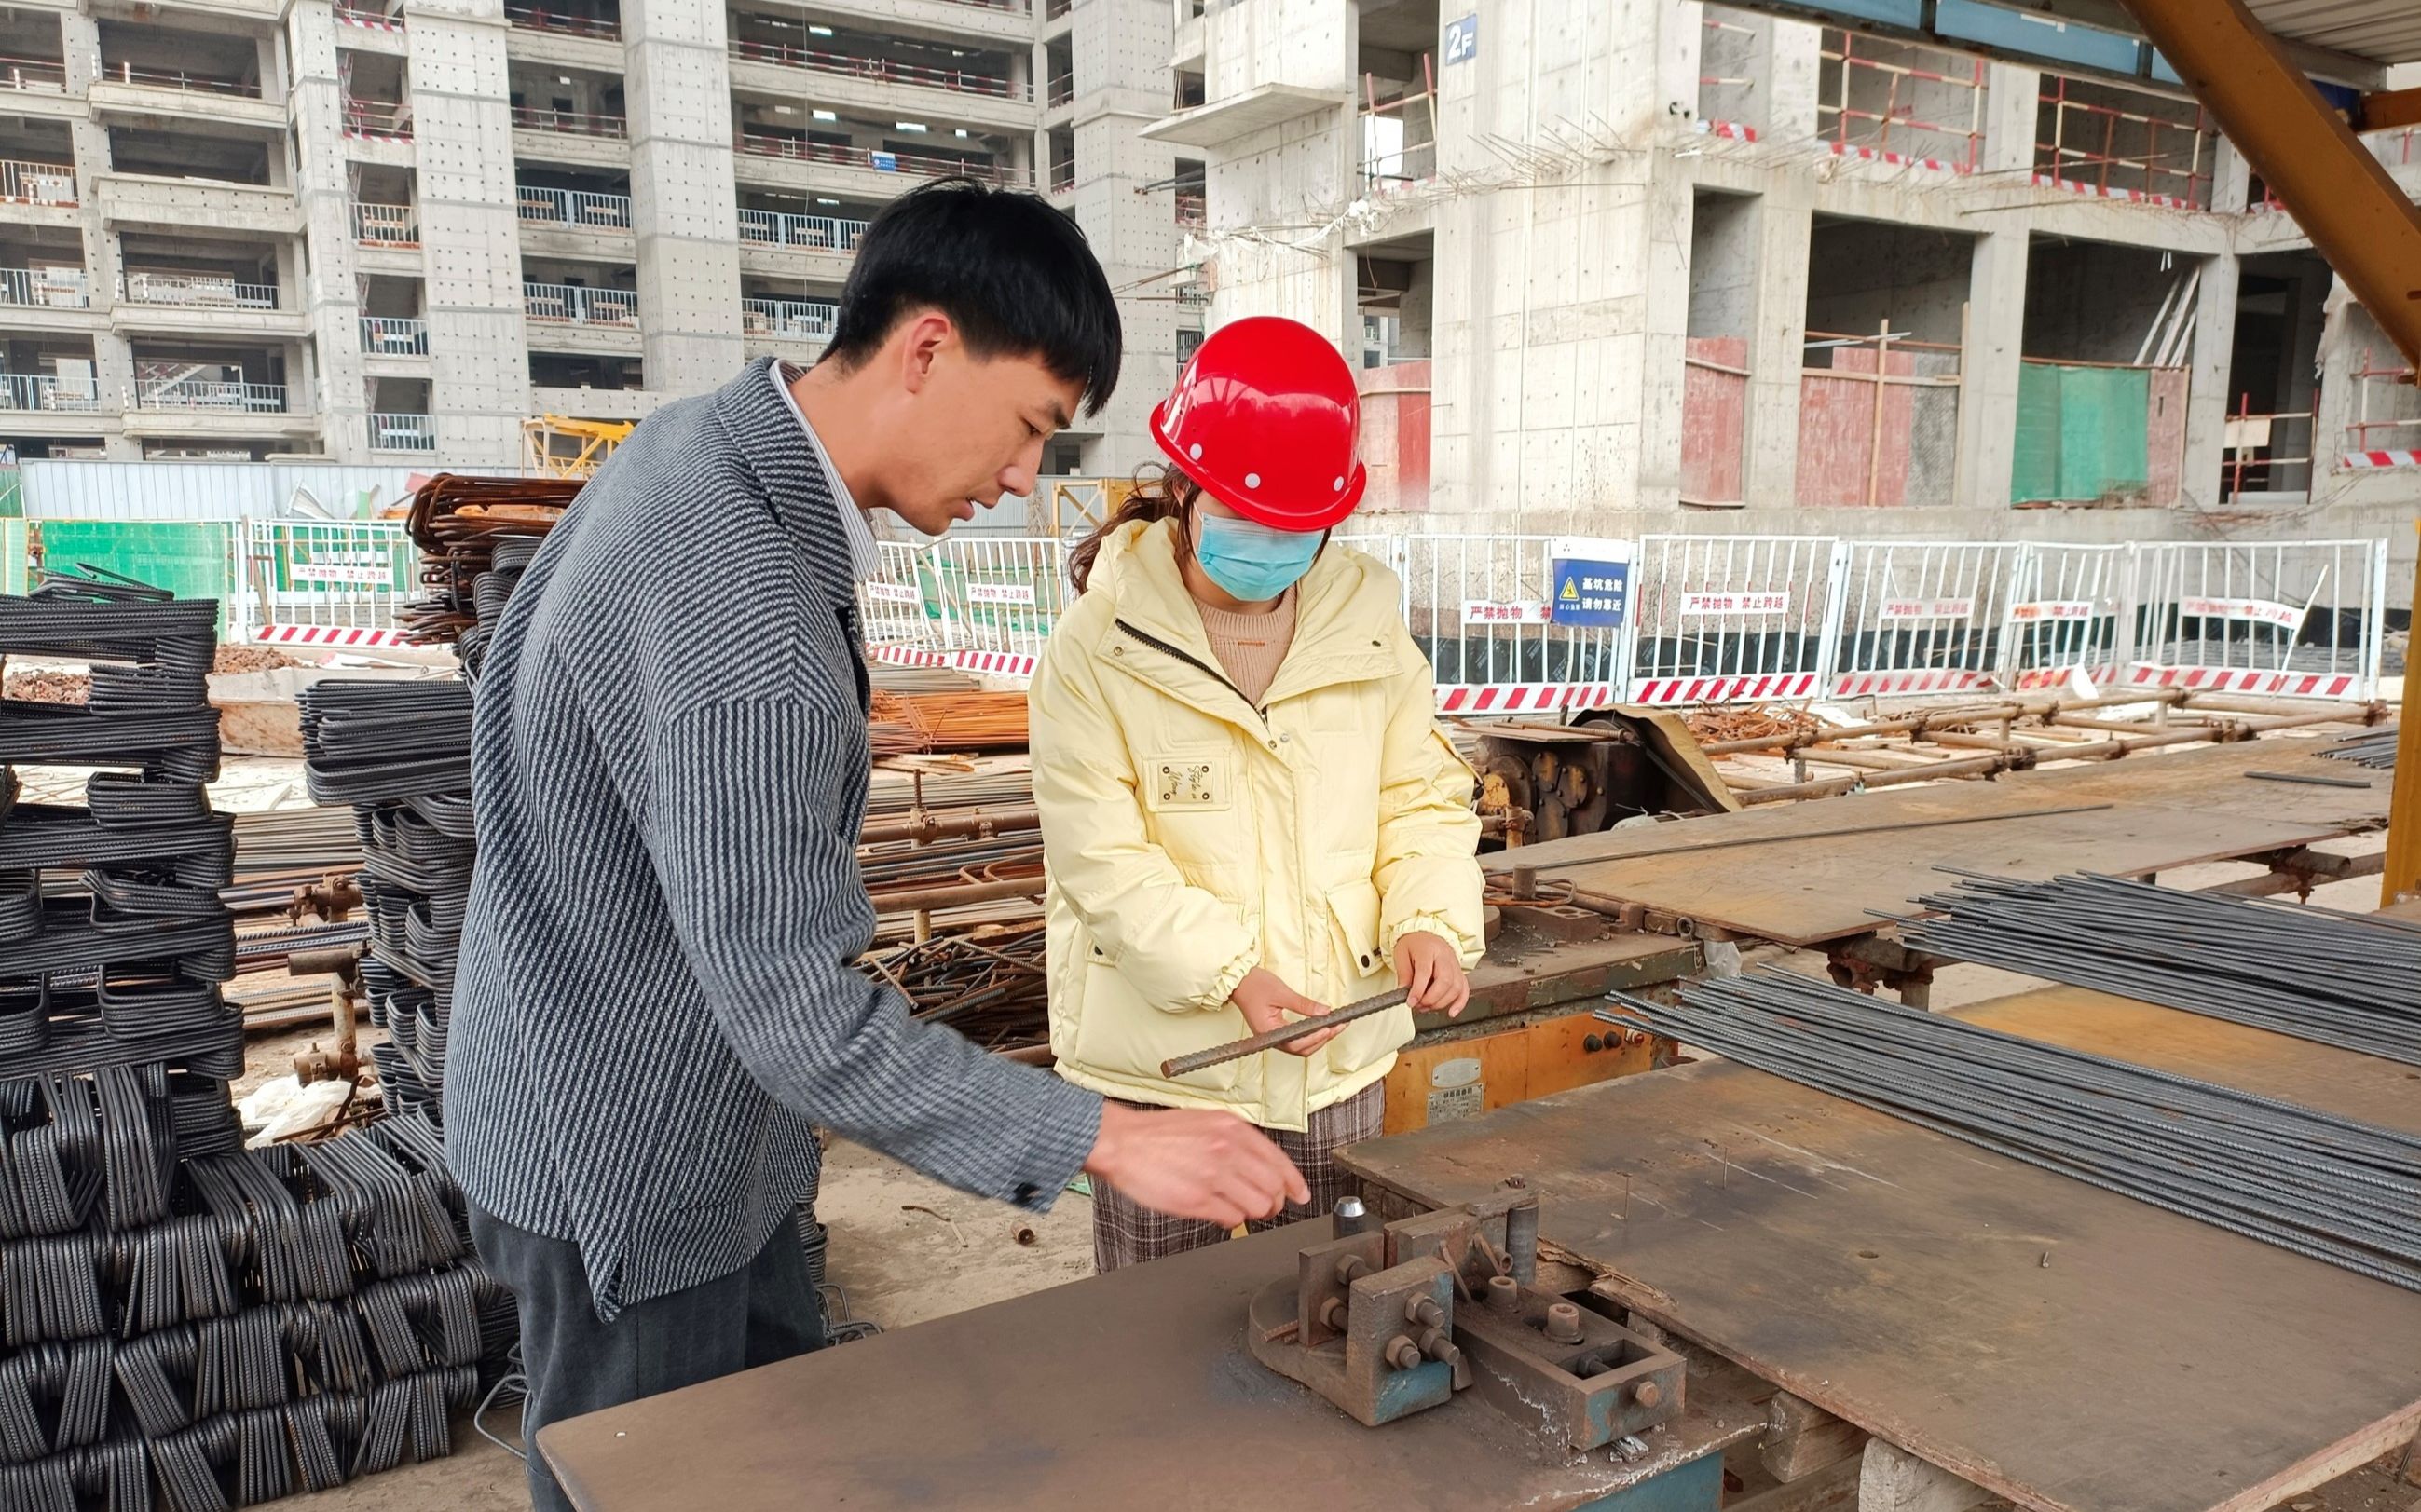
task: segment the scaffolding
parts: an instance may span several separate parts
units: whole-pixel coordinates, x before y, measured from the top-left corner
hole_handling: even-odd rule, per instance
[[[2236,410],[2228,415],[2224,439],[2223,502],[2234,502],[2247,494],[2308,494],[2314,460],[2315,411],[2257,413],[2250,410],[2251,394],[2241,394]]]
[[[1753,130],[1751,104],[1760,82],[1757,76],[1757,44],[1764,33],[1751,15],[1710,6],[1704,10],[1701,64],[1707,70],[1699,79],[1698,119],[1711,127],[1729,126]]]
[[[2407,366],[2379,366],[2376,350],[2366,346],[2361,368],[2348,375],[2354,383],[2354,417],[2346,425],[2347,462],[2354,467],[2421,466],[2421,397],[2416,397],[2416,371]]]
[[[550,414],[523,420],[523,427],[526,465],[535,475],[553,477],[586,477],[591,475],[635,428],[635,422],[586,420]]]
[[[1914,45],[1886,42],[1826,27],[1821,45],[1823,76],[1818,107],[1819,132],[1836,153],[1877,156],[1887,160],[1972,174],[1981,164],[1988,65],[1980,58]]]
[[[2065,76],[2048,76],[2039,98],[2036,172],[2052,185],[2093,195],[2196,210],[2210,208],[2217,133],[2202,107],[2114,86],[2085,86]],[[2143,100],[2145,108],[2132,111],[2118,104],[2096,102],[2095,94]],[[2170,104],[2179,114],[2153,114],[2154,102]]]
[[[1410,92],[1409,86],[1386,80],[1384,87],[1398,91],[1391,98],[1381,99],[1382,83],[1375,74],[1365,73],[1365,101],[1361,118],[1362,169],[1365,192],[1381,194],[1433,179],[1437,174],[1436,86],[1432,55],[1425,52],[1421,57],[1422,79],[1419,92]]]

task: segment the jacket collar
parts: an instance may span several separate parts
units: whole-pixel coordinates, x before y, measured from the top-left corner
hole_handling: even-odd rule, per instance
[[[713,395],[713,406],[733,439],[742,464],[756,477],[776,523],[799,544],[805,565],[830,602],[841,605],[855,603],[856,586],[851,548],[838,513],[833,485],[799,421],[776,391],[769,371],[775,358],[758,359]]]
[[[1294,638],[1263,700],[1265,705],[1336,684],[1382,678],[1399,669],[1390,630],[1398,625],[1401,609],[1391,582],[1370,572],[1362,557],[1332,542],[1299,585]],[[1200,615],[1184,585],[1177,558],[1176,521],[1125,525],[1104,541],[1089,590],[1109,596],[1119,622],[1185,652],[1208,667],[1218,665]],[[1217,717],[1240,719],[1248,712],[1236,694],[1213,678],[1173,659],[1119,658],[1131,672]]]

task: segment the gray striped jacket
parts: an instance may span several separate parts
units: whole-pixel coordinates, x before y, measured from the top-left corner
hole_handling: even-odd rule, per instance
[[[543,546],[504,615],[478,692],[474,742],[478,864],[461,950],[444,1089],[446,1151],[470,1199],[507,1224],[579,1244],[601,1316],[741,1270],[817,1182],[816,1123],[865,1142],[959,1188],[1044,1208],[1079,1168],[1098,1133],[1100,1100],[1049,1075],[979,1052],[955,1033],[911,1020],[898,995],[851,968],[875,923],[852,852],[867,788],[867,694],[848,545],[810,442],[758,363],[718,392],[667,405],[617,450]]]

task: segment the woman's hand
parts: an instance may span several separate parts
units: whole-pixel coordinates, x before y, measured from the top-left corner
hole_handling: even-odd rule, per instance
[[[1415,1011],[1443,1011],[1449,1017],[1458,1017],[1470,1000],[1469,981],[1453,946],[1438,935],[1425,931],[1411,931],[1399,938],[1395,952],[1395,966],[1398,983],[1409,990],[1408,1005]]]
[[[1327,1015],[1329,1007],[1298,994],[1269,970],[1257,968],[1246,974],[1230,997],[1255,1033],[1259,1035],[1284,1026],[1295,1018]],[[1329,1042],[1340,1030],[1329,1029],[1304,1035],[1277,1047],[1289,1053],[1306,1057]]]

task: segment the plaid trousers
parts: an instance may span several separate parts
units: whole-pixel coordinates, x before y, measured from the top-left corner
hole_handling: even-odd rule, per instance
[[[1344,1146],[1377,1137],[1383,1124],[1383,1083],[1374,1083],[1353,1097],[1310,1115],[1306,1131],[1263,1130],[1301,1171],[1311,1192],[1307,1205],[1289,1205],[1273,1218],[1252,1221],[1246,1227],[1252,1233],[1328,1213],[1340,1197],[1360,1192],[1360,1181],[1338,1167],[1334,1153]],[[1094,1248],[1098,1272],[1200,1248],[1228,1239],[1229,1231],[1208,1222],[1174,1218],[1145,1208],[1097,1177],[1092,1178]],[[1166,1111],[1154,1106],[1126,1103],[1144,1112]]]

